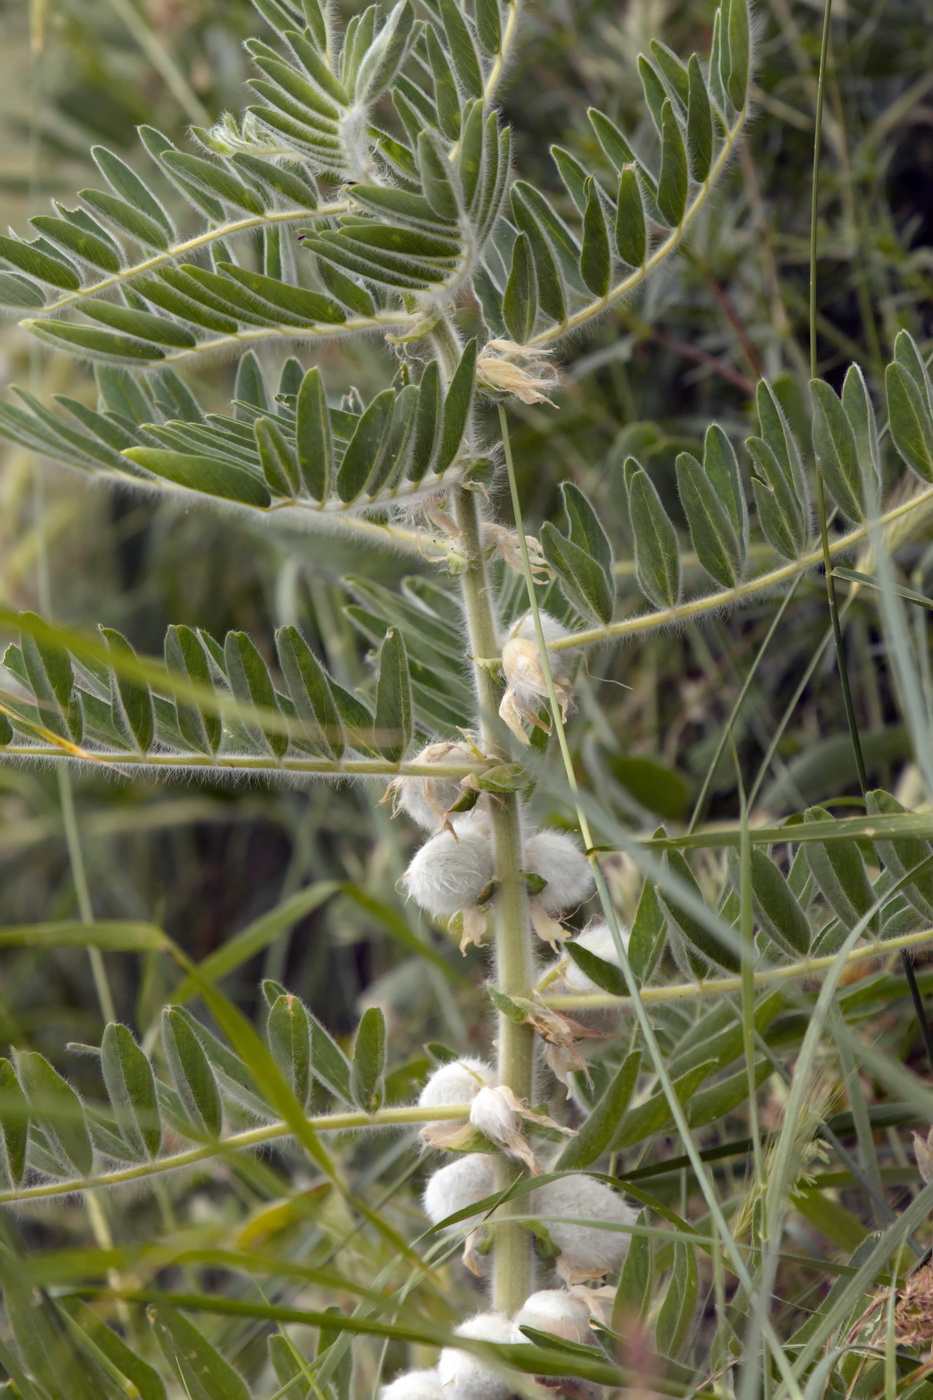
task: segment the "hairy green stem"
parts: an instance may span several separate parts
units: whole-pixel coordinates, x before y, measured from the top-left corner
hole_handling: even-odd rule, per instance
[[[496,985],[507,996],[527,996],[534,980],[527,892],[522,872],[521,816],[517,794],[507,793],[493,803],[493,833],[498,886],[495,907],[496,935]],[[499,742],[498,687],[489,668],[475,662],[476,657],[497,654],[498,636],[481,538],[481,520],[476,492],[457,490],[455,514],[470,561],[460,580],[472,654],[483,748],[494,752]],[[532,1290],[533,1262],[531,1237],[522,1224],[498,1226],[494,1239],[493,1307],[510,1314],[518,1309]],[[498,1066],[499,1083],[511,1089],[521,1101],[531,1102],[533,1087],[533,1031],[500,1013],[497,1026]],[[500,1154],[498,1161],[497,1186],[504,1190],[519,1173],[519,1167]],[[510,1201],[500,1209],[504,1218],[521,1208]]]
[[[645,1004],[716,997],[742,991],[743,981],[741,975],[700,981],[641,988],[639,1000]],[[927,929],[854,948],[843,960],[844,965],[854,964],[933,943],[933,929]],[[755,986],[764,986],[818,974],[833,966],[838,959],[838,953],[803,960],[753,972],[752,977]],[[631,997],[598,992],[543,996],[546,1003],[558,1009],[570,1011],[589,1008],[612,1007],[630,1011],[634,1004]]]

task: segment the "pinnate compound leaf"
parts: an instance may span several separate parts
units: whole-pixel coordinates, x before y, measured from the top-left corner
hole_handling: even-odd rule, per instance
[[[678,454],[676,461],[678,489],[699,562],[709,575],[725,588],[735,587],[741,578],[743,553],[729,514],[714,486],[695,457],[689,452]]]
[[[655,606],[662,609],[675,607],[679,599],[681,586],[681,569],[676,531],[651,480],[633,459],[629,459],[633,469],[628,477],[629,509],[635,548],[636,573],[641,590]]]
[[[67,1171],[81,1177],[90,1176],[94,1167],[94,1153],[81,1101],[73,1088],[61,1077],[44,1056],[37,1052],[22,1051],[17,1053],[17,1068],[21,1084],[29,1102],[31,1117],[40,1124],[52,1150]]]
[[[554,1170],[582,1170],[590,1166],[607,1150],[627,1109],[636,1083],[641,1061],[641,1050],[634,1050],[626,1056],[603,1093],[574,1137],[569,1140],[554,1165]]]
[[[134,1161],[154,1157],[160,1151],[162,1135],[154,1075],[149,1060],[126,1026],[111,1021],[105,1029],[101,1049],[101,1064],[104,1080],[118,1127],[125,1141],[135,1152]]]
[[[197,1136],[218,1137],[222,1126],[222,1105],[218,1086],[208,1058],[198,1037],[192,1029],[182,1011],[174,1007],[165,1007],[162,1013],[162,1043],[172,1080],[188,1120]]]
[[[399,628],[392,628],[387,633],[380,652],[374,725],[375,741],[381,755],[391,762],[400,762],[411,740],[413,730],[411,684],[404,640]]]
[[[352,1088],[355,1101],[364,1111],[374,1111],[381,1107],[386,1053],[386,1027],[383,1013],[379,1007],[370,1007],[364,1013],[359,1025],[354,1045],[352,1065]]]
[[[178,1375],[187,1394],[198,1400],[250,1400],[249,1390],[240,1374],[221,1355],[193,1324],[173,1308],[162,1304],[149,1309],[148,1316],[163,1355]]]

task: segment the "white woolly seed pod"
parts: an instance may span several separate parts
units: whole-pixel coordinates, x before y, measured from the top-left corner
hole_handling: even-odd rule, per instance
[[[512,1387],[509,1381],[478,1358],[455,1347],[445,1347],[440,1354],[437,1370],[445,1400],[507,1400],[512,1393]],[[456,1329],[456,1334],[467,1338],[505,1344],[523,1339],[506,1316],[497,1312],[487,1312],[476,1315]]]
[[[395,793],[398,807],[418,825],[432,833],[444,824],[450,810],[464,795],[459,778],[446,776],[418,778],[405,776],[395,780],[390,786]],[[441,742],[429,744],[413,758],[413,762],[422,765],[474,762],[477,757],[477,750],[465,742]],[[476,807],[488,806],[488,795],[479,794]]]
[[[452,831],[444,831],[430,838],[415,855],[403,877],[410,895],[423,910],[433,917],[448,917],[475,905],[479,896],[493,878],[494,870],[493,848],[488,832],[482,824],[474,824],[460,823],[456,836]]]
[[[379,1393],[379,1400],[442,1400],[441,1382],[437,1370],[415,1370],[400,1375],[390,1383],[382,1387]]]
[[[583,1174],[573,1174],[543,1185],[532,1193],[532,1209],[561,1252],[556,1265],[559,1275],[567,1282],[574,1283],[604,1276],[623,1260],[629,1248],[629,1235],[617,1229],[601,1229],[594,1225],[575,1224],[574,1221],[597,1221],[614,1226],[635,1224],[636,1214],[622,1196],[603,1183]]]
[[[495,1192],[495,1163],[491,1154],[471,1153],[459,1157],[433,1174],[426,1183],[422,1200],[424,1211],[433,1225],[438,1225],[443,1220]]]
[[[570,631],[549,613],[539,609],[539,618],[546,645],[549,647],[552,642],[564,639],[571,635]],[[529,610],[510,630],[509,639],[517,638],[537,642],[537,632],[533,616]],[[577,649],[567,649],[551,654],[552,671],[556,675],[565,676],[569,674]]]
[[[574,908],[592,895],[595,885],[592,867],[571,836],[560,831],[542,830],[527,839],[524,846],[523,860],[525,871],[541,876],[548,882],[538,897],[548,915],[556,915]]]
[[[592,1333],[589,1325],[590,1310],[582,1301],[574,1297],[566,1289],[549,1289],[536,1292],[528,1298],[514,1318],[516,1328],[524,1326],[562,1338],[568,1341],[584,1344],[592,1340]]]
[[[421,1090],[418,1101],[421,1107],[434,1107],[471,1102],[479,1090],[493,1081],[494,1072],[486,1062],[474,1057],[462,1057],[442,1065],[432,1073]]]
[[[541,703],[548,695],[548,685],[533,618],[527,613],[510,631],[502,647],[502,667],[507,686],[499,708],[500,715],[521,743],[529,742],[523,726],[526,721],[536,725],[542,724],[537,714]],[[557,652],[551,651],[550,644],[572,635],[548,613],[540,612],[539,615],[555,690],[564,723],[573,705],[573,693],[569,678],[578,649],[570,648]]]

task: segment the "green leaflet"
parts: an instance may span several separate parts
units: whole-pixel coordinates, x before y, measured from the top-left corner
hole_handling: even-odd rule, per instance
[[[814,379],[809,382],[814,406],[813,429],[813,443],[817,464],[836,503],[848,518],[857,522],[865,518],[864,494],[856,439],[843,405],[831,387],[825,381]],[[870,458],[865,468],[871,469]]]
[[[93,359],[118,362],[125,361],[138,364],[154,362],[164,358],[164,352],[154,343],[81,323],[50,318],[42,321],[25,319],[21,324],[39,339],[59,350],[74,348],[71,353],[83,354]]]
[[[686,127],[687,146],[690,174],[694,180],[703,183],[708,177],[713,159],[713,129],[710,99],[697,56],[693,54],[689,60]]]
[[[266,483],[273,496],[294,498],[298,492],[300,484],[295,454],[279,426],[273,419],[261,417],[254,420],[253,429]]]
[[[297,715],[303,726],[299,742],[312,753],[318,753],[327,758],[341,758],[344,747],[343,730],[327,675],[296,628],[287,625],[276,633],[276,643],[279,662]]]
[[[125,451],[123,455],[152,474],[185,489],[265,510],[271,503],[271,496],[263,480],[254,472],[229,460],[225,461],[212,457],[145,447],[135,447]]]
[[[902,887],[902,894],[925,922],[933,925],[933,852],[928,842],[912,838],[900,838],[893,840],[876,840],[876,848],[887,870],[894,880],[900,881],[912,871],[917,870],[916,876]],[[891,815],[905,813],[906,809],[892,796],[880,788],[867,794],[866,807],[869,814]]]
[[[641,1050],[629,1052],[601,1097],[593,1107],[575,1137],[569,1140],[554,1165],[554,1170],[582,1170],[591,1165],[608,1149],[619,1123],[623,1119],[636,1083],[641,1061]]]
[[[39,1052],[23,1051],[16,1054],[16,1066],[21,1084],[29,1104],[31,1118],[40,1125],[52,1152],[65,1169],[65,1174],[86,1177],[93,1172],[94,1154],[82,1104],[76,1092]]]
[[[640,588],[655,606],[662,609],[674,607],[679,600],[681,585],[680,559],[676,532],[652,482],[634,459],[628,459],[626,470],[630,517],[635,549],[636,572]]]
[[[191,1322],[173,1308],[162,1304],[148,1309],[148,1317],[162,1352],[168,1362],[177,1373],[187,1393],[201,1400],[250,1400],[249,1390],[242,1378]]]
[[[627,165],[620,172],[615,221],[615,236],[616,248],[623,261],[633,268],[643,266],[647,255],[648,239],[645,214],[640,185],[634,165]]]
[[[809,868],[825,899],[847,930],[853,928],[874,904],[875,898],[862,857],[856,842],[808,842],[803,847]],[[812,807],[804,813],[805,822],[832,821],[831,813],[820,807]]]
[[[276,695],[268,669],[257,649],[248,636],[241,632],[229,632],[226,637],[224,651],[227,675],[236,698],[258,708],[279,712]],[[257,730],[250,725],[251,735],[261,736],[270,752],[277,758],[282,757],[288,748],[288,736],[279,730]]]
[[[570,958],[596,986],[613,995],[622,996],[627,995],[627,984],[621,968],[616,964],[599,957],[584,946],[580,945],[574,940],[570,940],[565,944],[564,951]]]
[[[0,1058],[0,1138],[2,1142],[3,1154],[0,1171],[6,1186],[17,1187],[22,1182],[26,1168],[29,1120],[29,1105],[13,1066],[7,1058]]]
[[[885,384],[892,441],[904,462],[924,481],[933,483],[933,423],[923,388],[901,363],[894,361],[886,367]]]
[[[700,564],[715,581],[725,588],[734,588],[742,576],[743,553],[727,508],[722,502],[713,483],[693,454],[685,452],[678,455],[676,462],[678,488],[693,542]]]
[[[620,1151],[644,1141],[664,1129],[673,1120],[670,1108],[664,1091],[657,1091],[642,1103],[629,1108],[611,1143],[611,1150]],[[678,1100],[683,1104],[687,1103],[703,1081],[716,1069],[715,1061],[700,1065],[675,1079],[673,1085]]]
[[[538,299],[534,263],[529,237],[521,231],[516,238],[513,246],[511,268],[502,303],[503,315],[510,338],[520,345],[526,344],[533,334]]]
[[[611,262],[608,227],[598,186],[592,176],[588,177],[584,186],[585,205],[583,219],[583,239],[580,262],[580,272],[585,285],[598,298],[607,296],[611,282]]]
[[[381,1107],[386,1053],[386,1028],[383,1012],[377,1007],[370,1007],[365,1011],[358,1027],[353,1050],[351,1083],[354,1099],[361,1108],[367,1111],[374,1111]]]
[[[644,1319],[650,1302],[652,1291],[651,1244],[650,1236],[636,1232],[632,1233],[613,1302],[612,1319],[613,1330],[617,1331],[631,1324],[632,1319]],[[643,1210],[639,1214],[636,1225],[643,1228],[649,1224],[648,1212]]]
[[[54,287],[69,291],[77,290],[80,285],[79,274],[69,262],[51,256],[34,245],[6,235],[0,235],[0,257],[17,269]]]
[[[413,731],[411,686],[405,645],[401,632],[395,627],[387,632],[380,654],[376,695],[376,705],[374,721],[374,742],[382,756],[392,762],[400,761],[411,741]]]
[[[216,196],[224,202],[249,213],[257,215],[263,213],[263,204],[256,194],[223,164],[216,164],[201,157],[181,152],[167,152],[163,161],[170,169],[179,170],[191,182],[209,194]]]
[[[782,874],[770,857],[759,847],[753,846],[750,853],[752,894],[756,915],[764,933],[787,955],[793,957],[806,956],[810,949],[811,933],[807,917]]]
[[[164,1007],[162,1013],[162,1043],[174,1086],[195,1136],[218,1137],[222,1124],[222,1105],[217,1083],[206,1053],[183,1013],[176,1007]]]
[[[80,1328],[84,1344],[98,1357],[102,1356],[123,1376],[134,1385],[141,1400],[166,1400],[165,1386],[158,1373],[86,1304],[76,1297],[67,1297],[59,1301],[59,1306],[67,1317],[71,1319],[75,1329]]]
[[[709,974],[710,964],[733,972],[738,971],[740,963],[735,951],[707,928],[705,924],[674,895],[660,887],[658,897],[667,914],[669,931],[672,937],[672,952],[686,975],[702,979]],[[699,903],[703,903],[702,894],[691,869],[683,855],[677,849],[666,852],[666,865]]]
[[[118,251],[112,242],[66,219],[47,215],[38,215],[29,220],[44,237],[62,248],[67,255],[71,255],[102,271],[110,273],[117,272],[121,266],[121,259]]]
[[[557,577],[562,592],[571,604],[580,611],[585,618],[600,623],[610,623],[613,613],[615,596],[614,581],[611,571],[606,571],[596,559],[572,539],[567,539],[558,532],[551,522],[547,521],[541,527],[540,540],[544,556]]]
[[[115,725],[123,730],[141,753],[146,753],[151,747],[155,729],[155,722],[152,695],[147,685],[129,679],[114,668],[111,680],[111,700]],[[136,652],[121,634],[112,629],[101,627],[101,633],[115,657],[136,660]]]
[[[680,226],[686,210],[689,182],[687,155],[683,134],[669,98],[665,98],[661,113],[661,139],[662,143],[661,166],[656,196],[658,207],[665,221],[672,227]]]
[[[205,689],[213,690],[213,682],[205,650],[197,635],[191,629],[182,626],[168,628],[164,646],[166,669],[177,672],[185,679]],[[211,755],[219,746],[222,735],[222,725],[219,715],[205,706],[197,707],[178,698],[175,703],[176,719],[180,737],[191,749]]]
[[[271,1051],[287,1078],[293,1093],[300,1104],[307,1105],[312,1085],[311,1062],[311,1025],[308,1012],[298,997],[284,993],[276,998],[269,1010],[266,1028],[266,1037]]]
[[[107,1091],[121,1135],[133,1152],[132,1161],[157,1156],[161,1146],[162,1134],[155,1082],[150,1062],[126,1026],[110,1022],[105,1029],[101,1049],[101,1067]]]

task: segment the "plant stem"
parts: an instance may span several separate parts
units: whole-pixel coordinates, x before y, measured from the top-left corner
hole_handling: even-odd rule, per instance
[[[493,835],[497,878],[495,954],[497,988],[508,996],[527,996],[534,980],[526,886],[522,873],[521,817],[517,794],[504,794],[493,804]],[[499,645],[481,539],[481,523],[476,493],[459,489],[455,505],[456,521],[462,533],[470,563],[460,579],[468,629],[472,657],[495,656]],[[531,1237],[523,1225],[497,1225],[493,1250],[493,1307],[512,1315],[532,1291],[533,1258]],[[529,1025],[520,1025],[500,1013],[497,1025],[499,1083],[510,1088],[520,1100],[531,1102],[533,1090],[533,1033]],[[473,662],[483,748],[490,753],[499,745],[498,687],[489,668]],[[520,1167],[501,1154],[497,1159],[497,1187],[503,1189],[520,1174]],[[503,1217],[521,1211],[520,1203],[507,1202],[500,1210]]]

